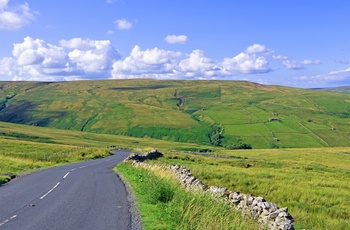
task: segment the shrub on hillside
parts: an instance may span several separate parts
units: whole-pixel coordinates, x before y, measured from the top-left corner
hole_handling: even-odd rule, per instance
[[[230,150],[239,149],[252,149],[252,146],[250,144],[239,142],[241,143],[230,144],[226,146],[225,147],[225,148]]]

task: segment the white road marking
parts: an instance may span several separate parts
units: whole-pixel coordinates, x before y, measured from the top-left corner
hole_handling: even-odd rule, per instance
[[[86,165],[84,166],[78,167],[81,169],[87,167]]]
[[[71,172],[67,172],[63,177],[64,180],[70,173]]]
[[[16,215],[13,216],[8,219],[7,219],[1,223],[0,222],[0,227],[5,224],[11,220],[12,220],[18,216]]]
[[[0,226],[1,226],[7,223],[8,221],[9,223],[9,219],[7,219],[1,223],[0,222]]]
[[[52,192],[60,183],[59,181],[53,188],[49,190],[46,194],[39,198],[41,199],[45,198],[48,194]]]
[[[74,171],[78,168],[73,168],[75,169],[71,169],[70,171]]]

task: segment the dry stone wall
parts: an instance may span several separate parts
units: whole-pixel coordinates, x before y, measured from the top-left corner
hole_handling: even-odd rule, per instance
[[[151,159],[155,159],[163,155],[156,150],[143,155],[134,154],[128,157],[125,161],[133,160],[132,166],[145,168],[156,167],[165,170],[172,174],[181,184],[185,189],[208,193],[209,193],[213,196],[223,200],[236,210],[241,211],[242,215],[245,216],[251,217],[257,220],[261,227],[266,227],[273,230],[293,230],[295,229],[293,225],[294,219],[289,213],[287,207],[279,208],[277,204],[268,202],[262,197],[255,197],[250,194],[245,194],[235,191],[229,191],[225,188],[214,186],[208,186],[198,179],[185,167],[180,165],[160,166],[151,165],[143,162],[144,160]]]

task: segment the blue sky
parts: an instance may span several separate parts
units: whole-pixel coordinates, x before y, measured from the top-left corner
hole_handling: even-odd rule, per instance
[[[93,79],[151,78],[166,79],[246,80],[264,84],[272,84],[311,88],[350,85],[350,1],[346,0],[236,0],[205,0],[83,0],[0,0],[0,80],[61,81]]]

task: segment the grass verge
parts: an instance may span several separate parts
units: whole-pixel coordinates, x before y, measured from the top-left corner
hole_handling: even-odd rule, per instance
[[[215,200],[208,195],[193,193],[180,188],[179,184],[174,181],[170,178],[153,171],[133,167],[127,163],[121,163],[115,168],[130,184],[134,193],[138,200],[138,204],[144,230],[155,229],[213,229],[217,230],[236,229],[258,229],[256,223],[244,218],[236,211],[228,208],[227,204]]]
[[[291,214],[295,220],[294,225],[296,229],[349,229],[350,223],[350,206],[348,201],[350,197],[350,188],[349,184],[350,168],[349,148],[322,148],[318,149],[251,150],[221,151],[218,155],[226,158],[200,156],[177,152],[162,152],[165,156],[147,163],[162,165],[180,164],[191,170],[194,175],[208,185],[215,185],[237,191],[263,197],[270,202],[276,203],[281,207],[288,207]]]

